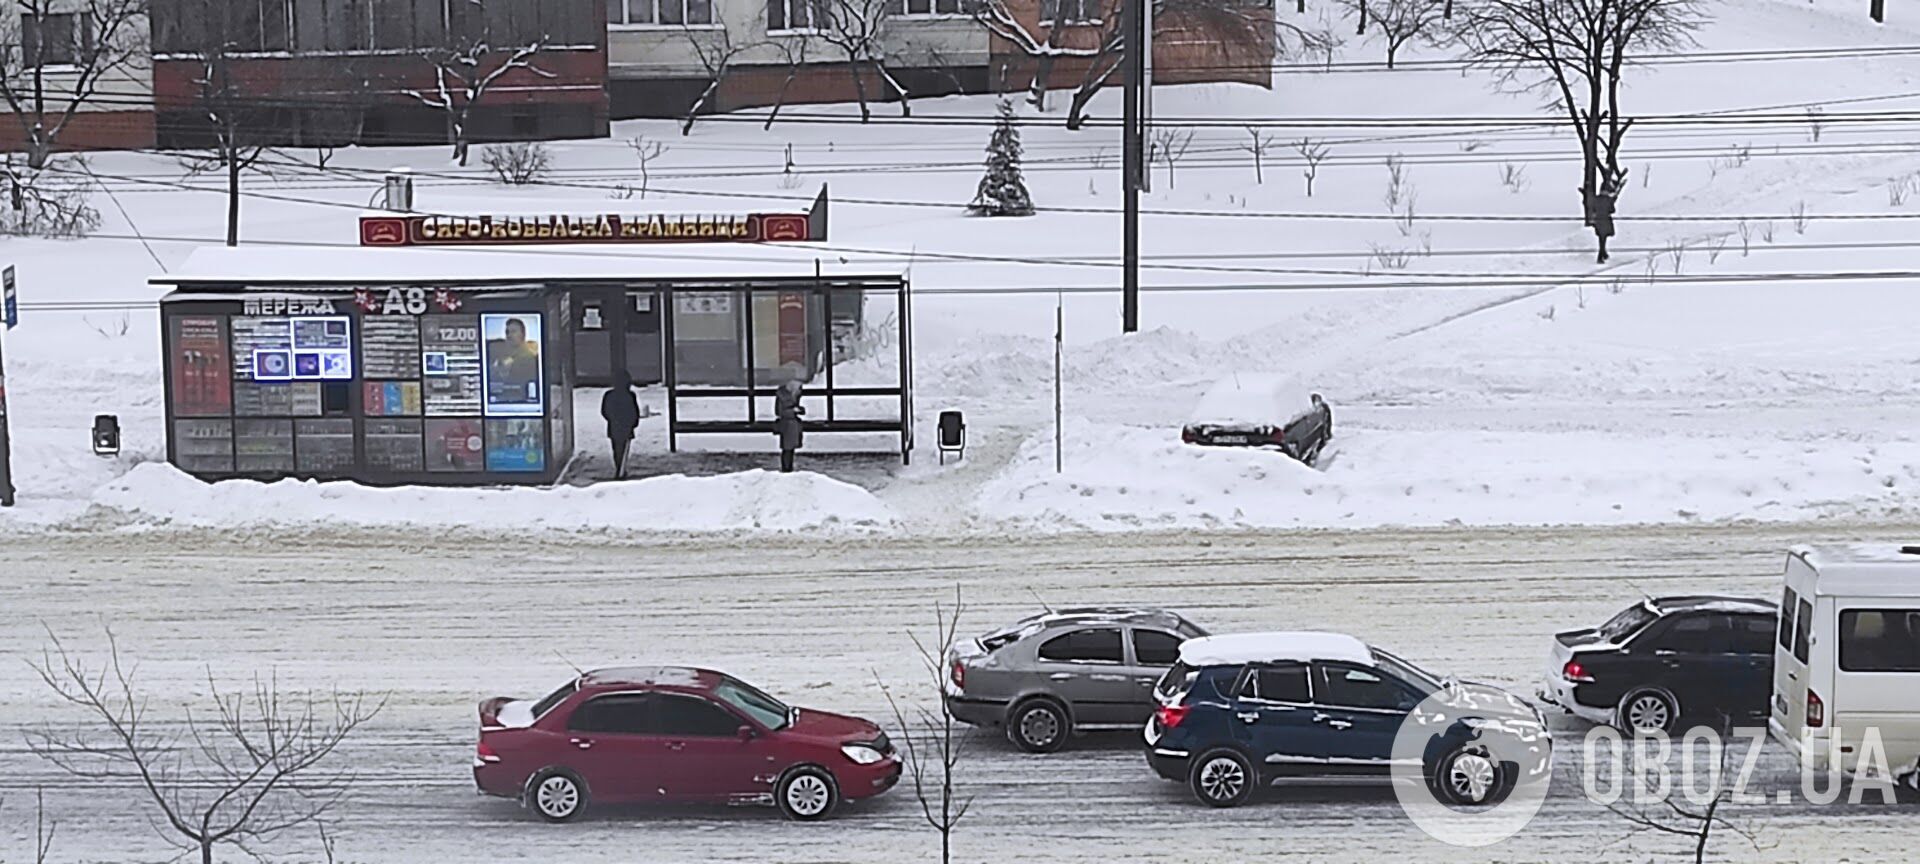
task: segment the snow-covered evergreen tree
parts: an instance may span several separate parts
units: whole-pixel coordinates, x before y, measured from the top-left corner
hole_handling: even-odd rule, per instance
[[[1011,99],[1002,99],[999,104],[998,119],[987,149],[986,174],[979,184],[976,197],[968,209],[971,214],[989,216],[1027,216],[1033,214],[1034,208],[1021,173],[1022,148]]]

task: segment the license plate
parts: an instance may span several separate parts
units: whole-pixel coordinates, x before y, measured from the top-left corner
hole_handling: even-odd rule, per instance
[[[1789,702],[1784,694],[1775,694],[1773,706],[1774,714],[1783,718],[1789,715]]]
[[[1214,437],[1213,442],[1221,444],[1250,444],[1253,440],[1251,436],[1243,435],[1220,435]]]

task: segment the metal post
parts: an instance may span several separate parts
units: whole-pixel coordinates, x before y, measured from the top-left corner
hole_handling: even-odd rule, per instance
[[[1152,192],[1152,177],[1150,143],[1152,139],[1154,66],[1153,68],[1155,0],[1140,0],[1142,23],[1139,31],[1141,38],[1141,86],[1139,92],[1140,137],[1143,156],[1140,174],[1140,189],[1145,192]]]
[[[1056,474],[1063,473],[1063,353],[1064,315],[1063,294],[1056,291],[1056,318],[1054,380]]]
[[[1140,93],[1145,72],[1142,45],[1142,25],[1149,0],[1125,0],[1123,50],[1125,54],[1125,85],[1123,99],[1123,193],[1124,202],[1123,251],[1123,332],[1136,332],[1139,328],[1138,309],[1139,273],[1139,205],[1144,159]]]
[[[667,420],[669,428],[669,453],[677,453],[677,424],[678,420],[677,401],[678,395],[677,366],[678,353],[675,339],[674,324],[678,303],[675,285],[664,286],[658,295],[663,305],[660,311],[663,343],[663,379],[667,392]]]

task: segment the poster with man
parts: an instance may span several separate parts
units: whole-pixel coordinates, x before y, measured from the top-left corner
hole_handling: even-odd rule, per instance
[[[482,336],[485,347],[485,414],[489,416],[542,416],[544,412],[544,384],[540,346],[542,321],[539,313],[482,314]]]

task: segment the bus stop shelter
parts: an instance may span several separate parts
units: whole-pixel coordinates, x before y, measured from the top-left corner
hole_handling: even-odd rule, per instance
[[[201,248],[179,271],[151,280],[174,290],[161,300],[169,462],[201,478],[335,478],[378,484],[549,484],[562,478],[575,449],[574,387],[609,382],[623,366],[636,381],[665,387],[669,449],[679,450],[684,436],[706,436],[725,450],[732,436],[772,434],[774,392],[788,380],[802,383],[806,433],[894,440],[904,461],[913,450],[911,287],[901,272],[866,265],[854,270],[804,245],[685,245],[623,249],[539,246],[431,248],[253,246]]]

